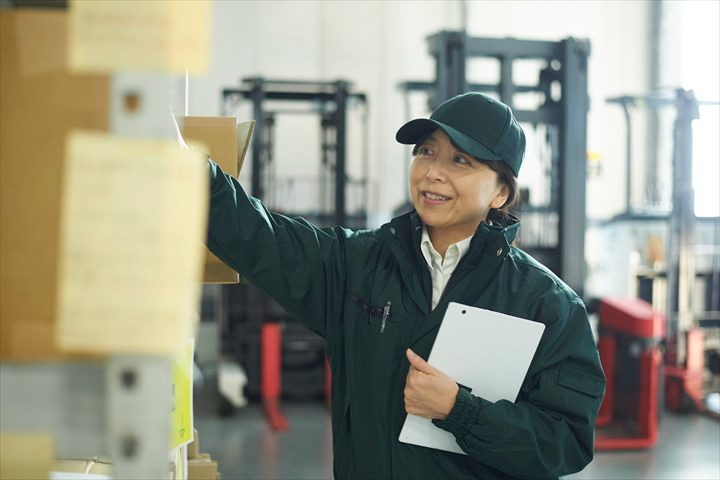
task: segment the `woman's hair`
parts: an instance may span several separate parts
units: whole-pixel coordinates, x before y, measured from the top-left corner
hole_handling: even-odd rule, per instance
[[[487,166],[491,169],[496,172],[499,182],[505,185],[509,191],[508,197],[503,205],[497,209],[493,209],[496,214],[500,216],[502,220],[508,220],[511,214],[518,209],[521,199],[517,179],[513,171],[505,162],[501,161],[486,160],[472,157],[477,161]],[[417,155],[417,151],[424,141],[424,140],[414,146],[412,152],[413,156]]]
[[[518,209],[521,199],[517,179],[512,170],[504,161],[491,161],[476,159],[487,166],[497,173],[499,182],[505,185],[509,191],[508,197],[503,205],[499,208],[494,210],[500,215],[503,220],[508,220],[510,215]]]

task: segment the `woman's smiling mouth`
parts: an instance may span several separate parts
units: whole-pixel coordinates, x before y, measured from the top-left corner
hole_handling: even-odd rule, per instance
[[[436,192],[424,191],[423,190],[422,195],[424,199],[433,203],[440,203],[451,199],[452,198],[435,193]]]

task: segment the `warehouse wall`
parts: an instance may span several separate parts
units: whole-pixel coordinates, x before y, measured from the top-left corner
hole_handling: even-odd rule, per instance
[[[394,141],[394,132],[407,119],[402,96],[396,85],[405,80],[432,80],[434,64],[427,51],[425,37],[440,30],[466,28],[470,35],[559,40],[570,36],[590,39],[592,44],[589,85],[592,104],[589,118],[588,149],[600,153],[603,167],[588,182],[588,213],[590,217],[609,217],[624,210],[625,132],[621,108],[605,104],[606,97],[645,91],[647,82],[648,1],[574,1],[540,2],[488,1],[463,3],[446,1],[367,1],[351,2],[319,1],[265,2],[243,1],[217,1],[214,6],[213,32],[214,46],[211,73],[205,77],[191,79],[189,114],[198,115],[236,114],[241,118],[251,116],[249,106],[227,109],[220,104],[221,88],[236,86],[241,77],[260,75],[270,78],[315,80],[344,78],[353,81],[358,90],[368,94],[370,101],[367,157],[373,190],[369,207],[375,222],[384,221],[405,196],[406,161],[410,151]],[[313,175],[319,168],[319,130],[314,119],[284,116],[278,119],[276,154],[278,175]],[[362,141],[359,112],[349,115],[353,134],[349,140],[351,177],[361,173]],[[411,116],[424,115],[424,99],[412,96]]]

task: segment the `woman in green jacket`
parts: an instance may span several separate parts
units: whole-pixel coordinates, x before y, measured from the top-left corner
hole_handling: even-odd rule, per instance
[[[414,210],[375,230],[352,231],[339,227],[320,229],[303,220],[269,212],[259,200],[248,196],[238,182],[209,160],[211,189],[208,244],[212,252],[277,301],[299,321],[325,338],[332,377],[332,418],[335,478],[347,479],[525,479],[549,479],[579,471],[592,460],[595,419],[602,399],[605,381],[583,303],[573,291],[546,268],[512,244],[520,224],[507,210],[517,196],[516,178],[524,155],[525,135],[507,106],[478,92],[453,97],[435,110],[429,119],[416,119],[403,126],[395,136],[400,143],[415,145],[409,184]],[[449,301],[463,303],[543,323],[546,328],[515,402],[503,401],[492,403],[458,386],[450,377],[426,363]],[[432,419],[436,427],[450,432],[467,456],[399,442],[398,438],[407,413]]]

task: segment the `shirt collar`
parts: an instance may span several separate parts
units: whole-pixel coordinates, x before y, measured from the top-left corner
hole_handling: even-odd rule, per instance
[[[426,227],[424,224],[422,228],[421,245],[421,251],[428,265],[432,269],[434,269],[435,265],[441,265],[444,261],[432,244]],[[468,252],[472,238],[472,235],[451,245],[446,250],[445,261],[451,261],[456,264]]]

